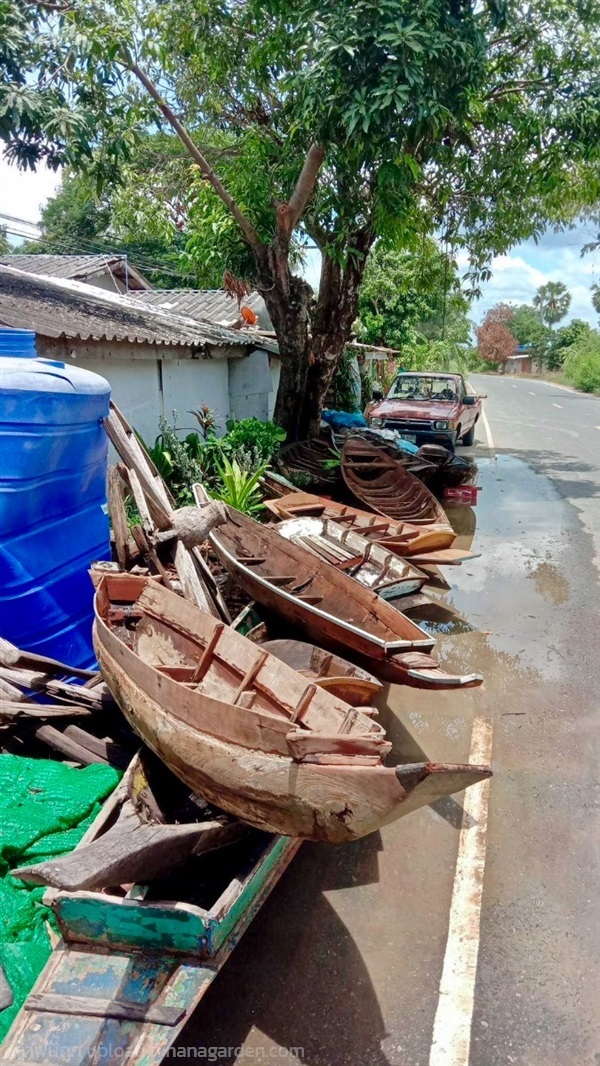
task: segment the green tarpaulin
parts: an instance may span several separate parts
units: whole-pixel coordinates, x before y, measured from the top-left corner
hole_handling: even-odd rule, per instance
[[[51,912],[41,903],[45,888],[28,885],[10,876],[10,870],[18,866],[35,863],[72,850],[100,810],[102,803],[118,784],[121,774],[107,765],[93,765],[79,770],[55,761],[0,754],[0,963],[13,993],[14,1003],[0,1013],[0,1041],[4,1038],[19,1008],[50,955],[51,947],[46,924]]]

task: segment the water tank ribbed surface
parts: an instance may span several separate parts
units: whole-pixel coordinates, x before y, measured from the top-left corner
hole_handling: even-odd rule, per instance
[[[109,411],[110,385],[96,374],[58,362],[36,358],[33,332],[0,328],[0,635],[22,648],[58,658],[74,666],[86,667],[95,663],[91,639],[93,591],[87,570],[93,560],[110,558],[109,525],[106,506],[107,438],[101,422]]]

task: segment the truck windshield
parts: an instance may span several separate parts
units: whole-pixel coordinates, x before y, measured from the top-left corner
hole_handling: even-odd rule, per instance
[[[454,402],[457,398],[457,388],[454,380],[441,378],[414,376],[404,374],[397,378],[388,394],[388,399],[418,400],[432,400],[438,402]]]

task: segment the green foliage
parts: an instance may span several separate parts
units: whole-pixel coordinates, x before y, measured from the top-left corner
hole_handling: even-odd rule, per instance
[[[374,247],[367,262],[359,299],[359,319],[357,332],[360,340],[366,343],[404,350],[404,345],[416,342],[418,335],[432,340],[449,339],[455,342],[464,342],[468,339],[470,328],[467,317],[468,303],[461,291],[456,264],[452,257],[442,253],[435,241],[425,237],[413,252],[391,247],[381,242]]]
[[[591,288],[592,300],[592,304],[596,312],[600,315],[600,285],[594,283]]]
[[[227,423],[228,433],[221,443],[228,453],[235,457],[240,450],[255,450],[261,461],[270,462],[278,450],[279,446],[286,438],[286,432],[278,426],[271,422],[264,423],[254,417],[238,421],[231,421]]]
[[[512,309],[508,328],[520,345],[527,345],[527,353],[541,366],[548,358],[548,351],[552,336],[552,332],[542,320],[539,310],[532,306],[524,304]]]
[[[0,254],[2,255],[10,253],[11,249],[10,245],[7,238],[7,234],[6,227],[0,225]]]
[[[539,287],[533,301],[534,307],[538,310],[541,321],[548,326],[552,326],[565,317],[568,312],[571,301],[571,296],[563,282],[549,282]]]
[[[594,393],[600,392],[600,332],[596,330],[589,330],[589,332],[582,332],[577,340],[566,349],[566,354],[563,365],[564,372],[567,379],[573,386],[585,392]]]
[[[570,347],[591,332],[591,328],[587,322],[579,319],[574,319],[567,325],[551,333],[550,346],[547,353],[547,365],[549,370],[557,370],[561,368]]]
[[[30,254],[124,254],[145,274],[155,287],[183,287],[197,284],[197,278],[189,269],[189,261],[185,257],[186,234],[177,227],[181,224],[181,201],[189,167],[187,160],[182,160],[182,150],[176,138],[156,134],[144,137],[136,148],[131,161],[123,167],[117,180],[105,185],[99,195],[94,177],[67,169],[57,192],[41,210],[41,236],[34,241],[26,241],[15,251]]]
[[[549,224],[567,225],[600,199],[600,5],[589,0],[388,0],[284,0],[219,3],[214,0],[123,0],[37,4],[26,0],[0,0],[0,137],[6,141],[9,156],[25,167],[44,161],[89,173],[97,193],[123,183],[112,221],[129,233],[184,235],[186,264],[203,285],[219,284],[224,268],[261,284],[281,298],[300,289],[290,286],[287,265],[298,261],[308,237],[323,250],[326,264],[344,271],[340,285],[331,285],[333,268],[322,273],[330,287],[319,307],[295,298],[275,325],[284,358],[305,366],[309,343],[291,345],[289,324],[319,326],[336,359],[348,331],[363,257],[377,240],[417,253],[424,234],[438,232],[451,248],[467,251],[472,295],[489,276],[489,258],[520,240],[541,235]],[[170,166],[138,167],[136,160],[152,129],[163,135],[169,107],[211,165],[202,176],[195,165],[175,167],[177,196],[169,196]],[[324,161],[292,235],[285,230],[286,208],[313,143],[323,146]],[[447,324],[433,336],[417,314],[415,329],[432,342],[448,339]],[[370,308],[364,324],[372,336],[388,328]],[[252,224],[261,244],[241,234],[240,217]],[[139,70],[158,88],[153,98]]]
[[[161,416],[159,420],[160,433],[152,447],[145,446],[159,472],[166,482],[178,506],[184,506],[193,504],[192,484],[204,480],[204,469],[200,454],[200,439],[197,434],[190,434],[182,441],[177,434],[177,412],[173,411],[173,425],[168,424],[165,418]]]
[[[257,515],[263,508],[259,480],[269,464],[264,463],[253,472],[242,469],[236,459],[230,460],[227,455],[223,454],[221,463],[218,468],[222,488],[211,492],[212,497],[223,502],[246,514]]]
[[[201,481],[212,493],[229,491],[233,493],[238,471],[244,476],[235,491],[240,493],[258,470],[260,477],[271,461],[285,437],[285,432],[273,423],[263,423],[254,418],[228,422],[229,433],[219,439],[214,436],[212,411],[204,404],[194,413],[198,417],[206,437],[194,432],[181,439],[177,427],[178,413],[173,411],[173,424],[168,424],[164,418],[159,419],[160,433],[152,447],[144,445],[179,506],[193,503],[192,485]],[[223,477],[223,470],[229,475],[229,487]],[[237,506],[233,499],[224,501]]]

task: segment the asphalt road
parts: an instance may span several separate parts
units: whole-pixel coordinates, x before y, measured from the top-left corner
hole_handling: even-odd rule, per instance
[[[399,759],[466,762],[482,732],[491,741],[495,776],[475,805],[468,800],[475,791],[418,812],[353,845],[334,847],[304,845],[198,1009],[179,1041],[176,1054],[235,1062],[234,1046],[244,1061],[302,1062],[316,1066],[593,1066],[600,1064],[599,904],[597,886],[600,835],[596,809],[599,679],[597,538],[600,527],[600,402],[538,382],[477,376],[472,379],[477,392],[486,392],[488,431],[479,423],[475,448],[482,486],[477,509],[456,508],[452,517],[463,538],[481,557],[445,571],[452,588],[440,597],[455,612],[437,627],[440,658],[457,669],[482,671],[486,680],[481,689],[433,695],[400,687],[388,688],[379,706]]]

